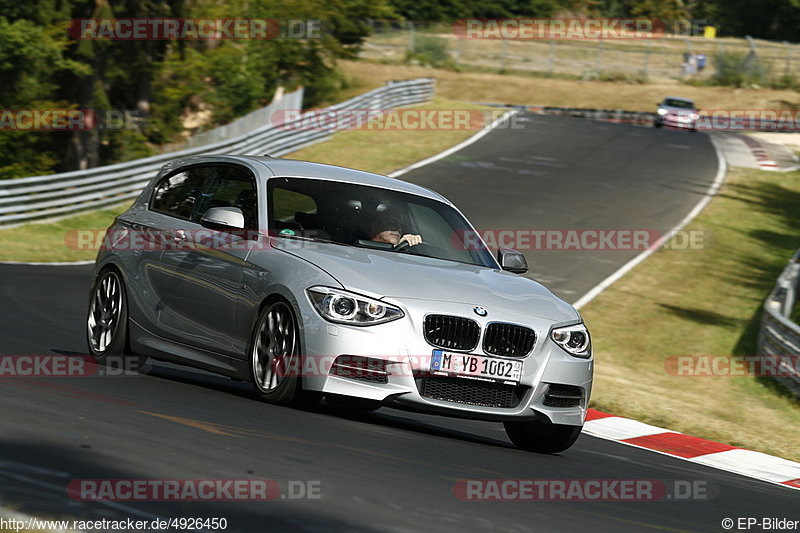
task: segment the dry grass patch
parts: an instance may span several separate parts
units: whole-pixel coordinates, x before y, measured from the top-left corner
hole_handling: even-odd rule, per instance
[[[668,95],[681,96],[694,99],[698,106],[705,109],[773,109],[781,107],[781,102],[797,102],[797,93],[789,90],[756,89],[735,89],[723,87],[698,87],[656,83],[639,85],[616,82],[580,81],[519,75],[473,72],[462,72],[407,65],[374,63],[365,61],[344,61],[339,64],[348,76],[365,80],[365,89],[377,87],[390,80],[432,77],[437,80],[436,95],[453,100],[480,102],[490,102],[525,105],[544,105],[569,107],[616,108],[638,111],[654,111],[659,100]]]

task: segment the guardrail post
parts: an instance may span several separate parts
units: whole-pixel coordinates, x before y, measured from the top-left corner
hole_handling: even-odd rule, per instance
[[[501,72],[505,70],[507,65],[508,45],[508,39],[503,38],[501,41],[501,53],[500,62],[501,68],[500,66]]]
[[[601,34],[599,39],[597,51],[595,61],[595,72],[599,74],[602,68],[602,60],[604,45],[604,41]]]

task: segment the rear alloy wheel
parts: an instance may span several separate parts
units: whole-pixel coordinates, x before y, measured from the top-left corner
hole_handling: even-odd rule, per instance
[[[127,351],[127,304],[125,288],[120,275],[114,270],[105,270],[96,280],[90,296],[89,309],[87,320],[87,340],[90,353],[97,359],[101,361],[110,355],[124,355]]]
[[[251,379],[260,398],[267,402],[286,405],[310,405],[319,400],[320,394],[302,391],[302,380],[299,370],[301,359],[298,329],[292,308],[285,301],[277,300],[266,306],[259,315],[253,335],[251,353]]]
[[[515,446],[522,449],[539,453],[559,453],[571,447],[580,435],[583,426],[575,426],[527,421],[522,422],[504,422],[504,427],[509,438]]]

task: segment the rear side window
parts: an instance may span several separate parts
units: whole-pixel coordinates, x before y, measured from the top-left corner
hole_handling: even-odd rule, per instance
[[[201,197],[194,211],[193,221],[198,223],[207,210],[214,207],[233,207],[238,208],[243,212],[246,229],[258,229],[257,222],[257,200],[254,180],[247,170],[232,166],[216,166],[210,167],[212,171],[205,183]]]
[[[208,169],[203,167],[196,167],[181,171],[167,177],[159,183],[155,190],[151,203],[151,210],[186,220],[190,220],[202,191],[203,185],[208,175]]]
[[[209,208],[216,207],[236,207],[242,210],[247,228],[257,230],[257,202],[255,181],[248,170],[232,165],[204,165],[182,170],[163,179],[154,190],[150,208],[154,211],[178,218],[198,223]]]

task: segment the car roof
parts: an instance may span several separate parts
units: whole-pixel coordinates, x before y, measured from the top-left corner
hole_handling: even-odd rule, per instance
[[[426,188],[401,180],[378,174],[338,166],[306,161],[265,156],[237,155],[204,155],[189,157],[173,161],[168,165],[173,168],[190,164],[222,162],[226,161],[244,163],[248,163],[253,166],[264,165],[272,174],[267,178],[278,177],[302,178],[311,179],[322,179],[376,187],[413,194],[440,201],[452,206],[449,200],[437,193]]]
[[[662,102],[668,100],[675,100],[685,102],[694,105],[694,101],[691,99],[686,98],[682,97],[668,96],[667,95]]]

